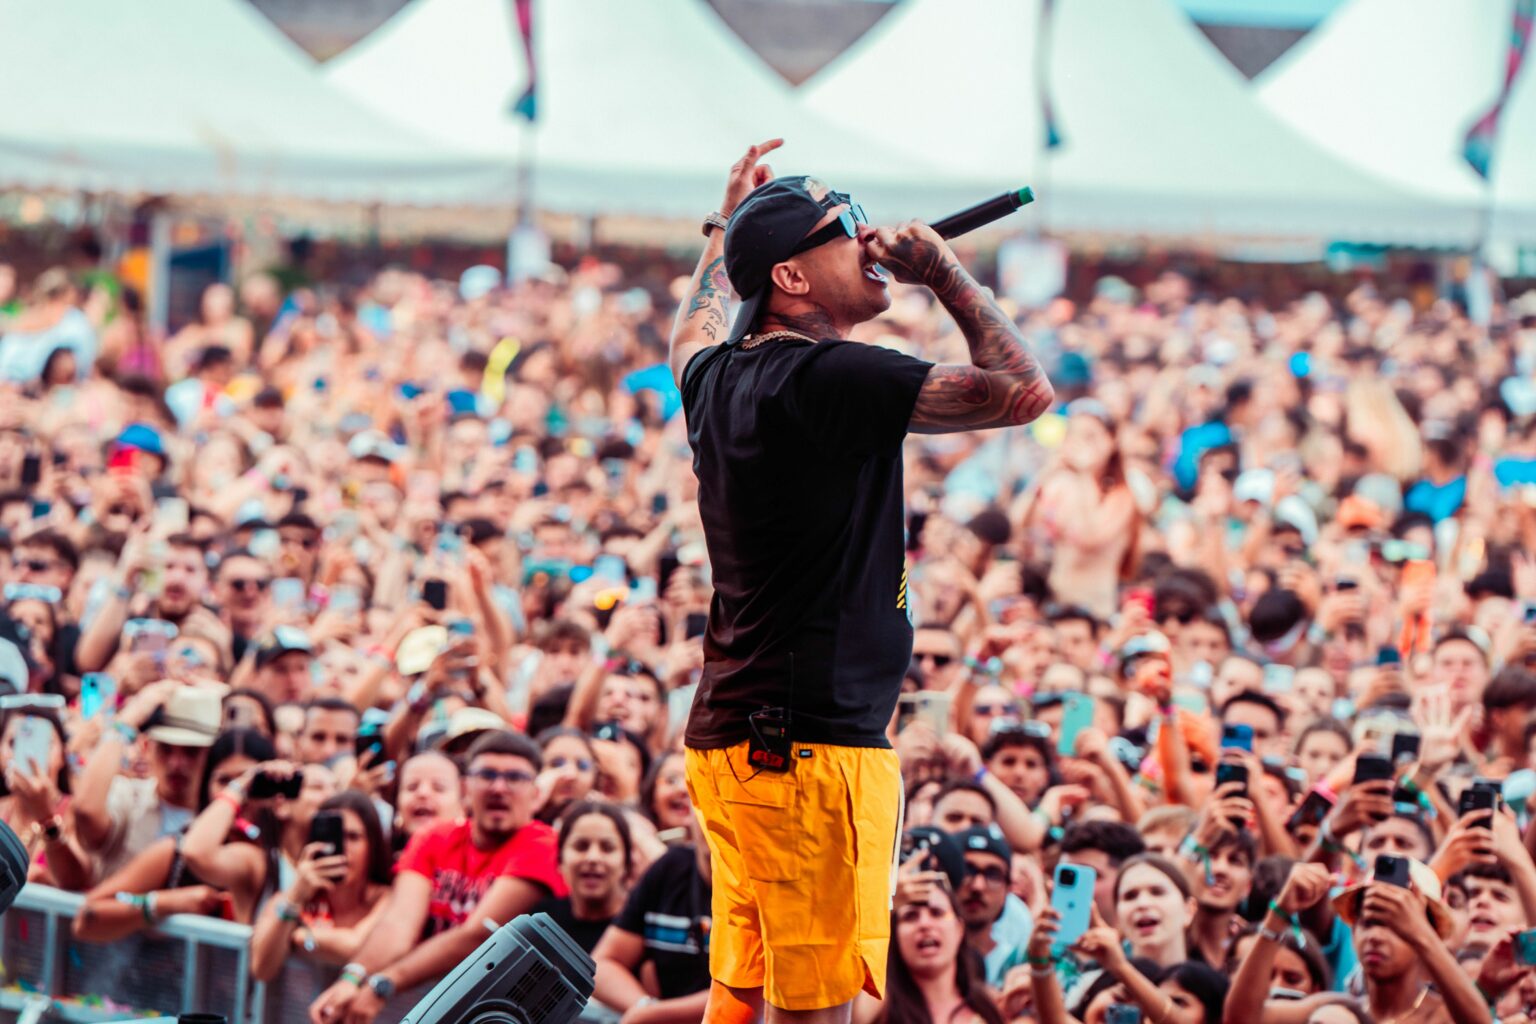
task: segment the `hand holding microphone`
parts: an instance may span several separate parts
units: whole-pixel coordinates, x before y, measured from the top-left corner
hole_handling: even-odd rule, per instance
[[[951,264],[958,268],[958,259],[945,241],[930,225],[917,221],[909,221],[900,226],[876,228],[863,242],[867,260],[877,263],[899,282],[934,287],[941,277],[943,268]]]

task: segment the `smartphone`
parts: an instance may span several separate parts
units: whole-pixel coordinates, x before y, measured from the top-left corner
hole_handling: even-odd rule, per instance
[[[1092,868],[1074,864],[1058,864],[1054,872],[1050,906],[1059,914],[1059,924],[1055,946],[1064,948],[1075,944],[1090,926],[1096,879],[1096,872]]]
[[[338,584],[330,589],[329,596],[328,608],[337,614],[349,619],[356,619],[362,612],[362,594],[358,586],[347,584]]]
[[[355,754],[359,767],[373,767],[383,762],[385,755],[385,744],[383,735],[377,732],[360,732],[355,738],[354,744]]]
[[[52,728],[46,720],[33,716],[23,716],[18,723],[14,738],[13,756],[19,771],[30,778],[38,778],[46,772],[54,736]]]
[[[1497,793],[1492,790],[1473,785],[1462,791],[1458,803],[1458,820],[1472,813],[1485,813],[1490,814],[1495,811],[1497,804]],[[1493,822],[1489,819],[1479,823],[1477,827],[1491,829]]]
[[[287,778],[281,778],[259,771],[253,778],[250,790],[250,796],[255,799],[265,799],[277,796],[282,796],[288,799],[296,799],[301,792],[303,780],[301,771],[297,771]]]
[[[82,675],[79,706],[82,718],[88,720],[97,716],[105,708],[114,708],[116,703],[117,686],[113,677],[105,673],[89,672]]]
[[[1338,592],[1346,592],[1358,589],[1359,585],[1358,580],[1348,577],[1341,576],[1334,579],[1334,589]]]
[[[663,492],[659,492],[652,496],[651,511],[654,516],[661,516],[667,512],[669,505],[668,496]]]
[[[1406,731],[1396,733],[1393,737],[1390,757],[1393,764],[1398,765],[1414,762],[1418,759],[1420,746],[1420,734],[1416,732]]]
[[[1253,753],[1253,730],[1251,726],[1241,723],[1223,724],[1220,746],[1222,750],[1237,750],[1249,753]]]
[[[431,608],[437,611],[442,611],[447,608],[448,600],[447,582],[439,578],[430,578],[423,581],[421,589],[423,601]]]
[[[938,736],[944,736],[949,728],[951,697],[947,692],[935,691],[920,691],[898,695],[897,726],[899,732],[914,721],[925,721]]]
[[[1114,1003],[1107,1007],[1105,1018],[1105,1024],[1141,1024],[1143,1018],[1141,1008],[1136,1004]]]
[[[184,533],[189,527],[190,508],[187,500],[179,497],[165,497],[157,501],[154,519],[156,525],[167,535]]]
[[[298,614],[304,612],[306,600],[305,586],[301,579],[292,577],[283,577],[272,580],[271,592],[274,608],[282,614]]]
[[[1248,793],[1249,775],[1246,765],[1225,761],[1217,763],[1215,774],[1215,785],[1219,787],[1225,784],[1235,782],[1240,783],[1242,787],[1237,795],[1246,797]]]
[[[163,673],[165,669],[166,656],[170,641],[177,635],[178,631],[175,625],[162,619],[129,619],[125,624],[123,633],[127,640],[130,653],[151,653],[156,670]]]
[[[1094,710],[1093,699],[1086,694],[1078,692],[1067,692],[1063,699],[1063,713],[1057,741],[1057,753],[1061,756],[1074,756],[1077,739],[1084,730],[1093,726]]]
[[[1264,667],[1263,674],[1262,691],[1268,694],[1290,693],[1294,683],[1295,669],[1290,666],[1278,664],[1269,664]]]
[[[344,822],[341,812],[333,810],[317,812],[312,820],[309,833],[308,842],[325,844],[329,849],[329,855],[334,856],[344,852],[345,845]]]
[[[1514,934],[1514,951],[1517,962],[1524,965],[1536,965],[1536,929],[1528,929]]]
[[[703,636],[707,630],[708,622],[708,613],[689,613],[685,620],[685,640]]]
[[[675,551],[660,556],[658,560],[658,571],[657,576],[659,593],[665,594],[673,574],[680,566],[680,561]]]
[[[1308,793],[1300,805],[1287,821],[1287,829],[1293,831],[1302,826],[1319,827],[1333,806],[1333,802],[1320,792],[1313,790]]]
[[[35,453],[27,453],[22,460],[20,483],[24,487],[35,487],[41,482],[41,456]]]
[[[1408,888],[1410,883],[1409,868],[1409,863],[1406,858],[1387,854],[1378,854],[1375,863],[1373,881]]]
[[[1523,624],[1529,626],[1536,625],[1536,602],[1526,602],[1523,604],[1522,617]]]
[[[1356,761],[1352,784],[1357,785],[1363,783],[1390,780],[1394,778],[1394,768],[1392,760],[1385,755],[1367,753],[1359,755]]]

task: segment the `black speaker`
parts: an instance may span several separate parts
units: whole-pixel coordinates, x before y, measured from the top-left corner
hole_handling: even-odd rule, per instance
[[[0,820],[0,914],[8,909],[16,899],[26,881],[28,869],[28,857],[24,844],[8,825]]]

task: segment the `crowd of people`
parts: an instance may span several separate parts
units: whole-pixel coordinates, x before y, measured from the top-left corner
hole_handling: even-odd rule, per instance
[[[629,1023],[698,1021],[709,985],[710,869],[683,776],[680,738],[704,659],[712,590],[684,419],[666,364],[666,335],[685,282],[662,295],[629,286],[619,268],[592,259],[506,288],[482,270],[450,283],[389,269],[359,288],[281,289],[265,275],[207,289],[198,319],[165,338],[148,328],[134,290],[51,270],[27,282],[0,266],[0,690],[0,817],[27,841],[33,881],[85,894],[74,936],[102,944],[150,933],[171,914],[203,914],[250,925],[252,976],[307,987],[314,1024],[368,1024],[395,995],[436,981],[482,943],[486,924],[544,910],[597,960],[596,1000]],[[858,1021],[1346,1024],[1533,1019],[1536,1006],[1536,832],[1527,806],[1536,778],[1536,307],[1513,300],[1479,326],[1450,301],[1392,300],[1368,285],[1271,308],[1203,291],[1170,271],[1136,285],[1105,277],[1086,300],[1011,310],[1049,371],[1060,406],[1024,430],[908,439],[905,477],[913,658],[890,739],[900,757],[907,798],[885,1000],[855,1006]],[[924,291],[908,288],[860,337],[933,360],[966,361],[964,341]]]

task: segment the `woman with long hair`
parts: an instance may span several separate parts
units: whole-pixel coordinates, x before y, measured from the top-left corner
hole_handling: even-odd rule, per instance
[[[279,974],[291,952],[316,963],[338,967],[352,961],[384,909],[391,882],[392,853],[377,812],[368,796],[350,789],[332,796],[322,803],[316,816],[338,815],[342,825],[343,849],[333,854],[323,842],[308,842],[291,882],[262,908],[251,939],[253,977],[270,982]]]
[[[1195,915],[1195,902],[1188,882],[1181,870],[1171,862],[1154,854],[1141,854],[1128,859],[1121,867],[1116,880],[1115,893],[1116,912],[1120,936],[1129,944],[1131,956],[1145,958],[1165,968],[1187,960],[1189,952],[1187,933]]]
[[[86,894],[85,902],[73,923],[74,936],[87,941],[107,943],[153,927],[163,918],[180,912],[216,916],[249,924],[271,869],[271,854],[259,843],[260,827],[230,812],[223,817],[223,831],[216,845],[222,861],[212,874],[227,881],[239,870],[238,889],[226,889],[190,865],[183,844],[200,823],[207,832],[212,820],[195,819],[186,833],[159,839]],[[227,806],[239,800],[228,788],[264,763],[272,761],[276,753],[271,741],[252,729],[232,729],[221,732],[209,749],[199,789],[199,807],[203,812],[211,805]],[[235,866],[226,868],[222,857]]]
[[[1136,566],[1140,513],[1127,479],[1116,436],[1116,423],[1103,404],[1093,399],[1078,399],[1067,408],[1067,431],[1058,451],[1058,460],[1041,474],[1023,518],[1026,532],[1042,539],[1052,550],[1049,587],[1059,602],[1084,607],[1106,621],[1118,611],[1119,585]]]
[[[570,805],[561,819],[558,836],[559,869],[570,891],[567,897],[547,897],[534,910],[546,913],[589,954],[623,906],[632,876],[633,850],[628,822],[622,809],[601,800],[581,800]]]
[[[879,1003],[862,994],[856,1003],[855,1021],[867,1024],[1003,1024],[1003,1017],[986,988],[978,959],[965,943],[965,930],[954,894],[945,886],[931,886],[926,901],[907,903],[893,912],[885,998]]]

